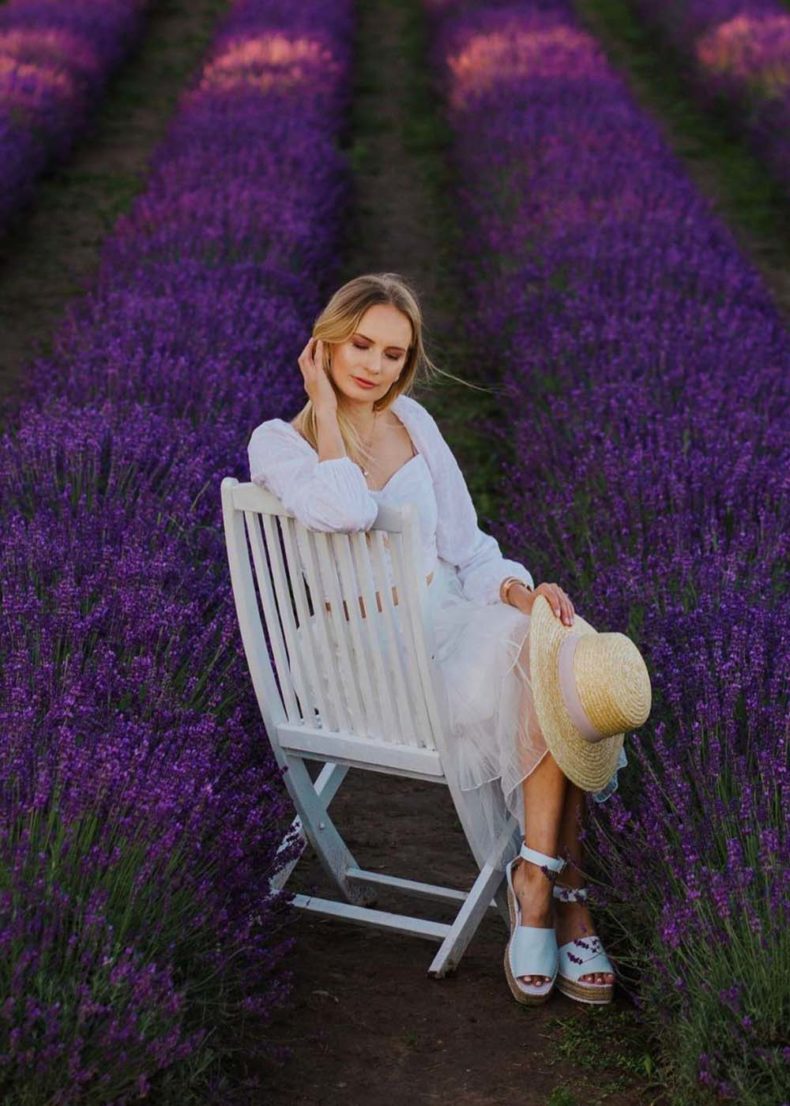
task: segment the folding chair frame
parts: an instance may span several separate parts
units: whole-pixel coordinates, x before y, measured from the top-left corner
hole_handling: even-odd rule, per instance
[[[446,768],[444,719],[431,685],[425,684],[427,710],[432,724],[436,749],[405,749],[402,763],[398,762],[397,749],[385,751],[386,763],[376,763],[365,738],[338,740],[331,753],[326,750],[326,731],[303,724],[294,726],[276,684],[264,635],[245,530],[245,513],[291,516],[273,495],[256,485],[225,476],[221,484],[224,526],[233,592],[244,648],[266,732],[297,814],[279,849],[301,842],[300,854],[280,868],[270,884],[272,890],[283,890],[309,842],[342,899],[336,900],[295,893],[294,906],[323,915],[439,942],[439,948],[427,971],[436,979],[455,969],[485,915],[496,910],[509,926],[503,867],[521,833],[512,816],[490,856],[474,856],[480,873],[468,891],[408,879],[361,868],[329,814],[329,807],[351,766],[446,784],[469,844],[470,825],[463,792]],[[414,506],[406,504],[399,508],[381,506],[373,528],[404,535],[405,557],[406,601],[414,604],[421,579],[417,571],[417,521]],[[380,888],[391,888],[419,898],[459,906],[452,923],[375,909],[372,905]],[[432,660],[419,633],[415,639],[423,671],[435,679]],[[314,782],[305,763],[310,758],[324,763]]]

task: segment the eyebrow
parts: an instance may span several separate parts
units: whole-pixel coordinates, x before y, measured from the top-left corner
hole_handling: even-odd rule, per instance
[[[406,352],[405,348],[394,345],[392,345],[385,348],[394,349],[402,353]],[[375,341],[358,331],[354,334],[370,342],[374,342]]]

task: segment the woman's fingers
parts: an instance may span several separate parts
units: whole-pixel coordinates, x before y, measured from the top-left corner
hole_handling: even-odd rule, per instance
[[[310,339],[302,351],[298,358],[298,363],[306,384],[308,381],[311,369],[309,361],[310,355],[310,347],[312,340]]]
[[[323,370],[324,366],[323,359],[323,340],[317,339],[314,344],[312,350],[312,355],[313,365],[316,371]]]
[[[325,366],[325,353],[326,343],[320,339],[315,339],[311,337],[298,358],[298,362],[303,376],[305,389],[309,397],[314,404],[327,408],[336,406],[336,397],[334,387],[329,373]]]
[[[321,378],[327,376],[325,361],[325,343],[320,339],[311,340],[308,344],[307,357],[310,370],[313,379],[317,384],[319,388],[324,387]]]
[[[301,368],[304,374],[308,377],[315,373],[316,368],[316,364],[314,348],[314,339],[310,338],[304,348],[298,359]]]
[[[314,350],[314,340],[310,338],[298,358],[298,362],[304,378],[306,385],[312,385],[316,377],[316,366]]]
[[[554,583],[541,585],[548,589],[546,595],[555,616],[561,619],[564,624],[569,626],[572,624],[574,616],[574,608],[570,599],[562,589]]]

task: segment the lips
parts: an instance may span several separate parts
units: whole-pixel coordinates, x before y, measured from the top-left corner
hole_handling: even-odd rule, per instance
[[[360,378],[352,377],[360,386],[368,388],[375,387],[375,382],[368,382]]]

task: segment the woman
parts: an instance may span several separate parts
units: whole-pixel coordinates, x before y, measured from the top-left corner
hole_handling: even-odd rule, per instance
[[[254,430],[249,446],[251,479],[269,488],[304,525],[323,530],[362,530],[373,524],[380,502],[418,504],[430,608],[436,643],[435,661],[444,678],[451,747],[460,787],[479,796],[479,847],[488,849],[512,812],[523,832],[524,847],[507,869],[511,900],[511,945],[517,936],[541,939],[520,957],[515,978],[511,959],[508,980],[516,1001],[535,1004],[547,998],[557,977],[557,948],[593,935],[593,923],[583,893],[560,896],[561,887],[581,888],[583,852],[579,837],[585,793],[565,776],[547,747],[533,708],[527,646],[532,606],[541,595],[565,628],[578,621],[571,598],[556,582],[535,583],[526,567],[503,557],[494,538],[481,531],[461,470],[428,411],[408,395],[421,370],[437,371],[423,349],[421,312],[413,291],[396,274],[369,274],[352,279],[335,293],[317,319],[298,360],[308,401],[292,422],[272,418]],[[598,943],[588,961],[592,969],[561,989],[584,1002],[610,1002],[614,983],[612,967]],[[616,772],[596,796],[601,802],[617,787]],[[556,889],[552,884],[563,865],[558,852],[572,861]]]

